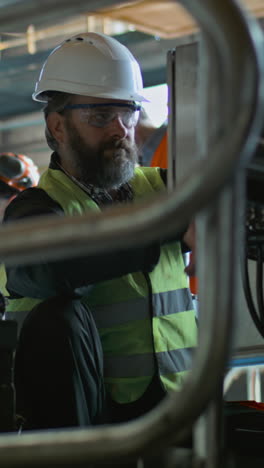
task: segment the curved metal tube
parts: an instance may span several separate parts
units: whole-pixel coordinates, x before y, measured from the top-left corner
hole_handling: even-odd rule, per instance
[[[190,177],[178,184],[177,189],[168,195],[160,196],[146,204],[130,207],[115,207],[104,214],[88,214],[81,216],[63,218],[51,217],[14,223],[0,228],[0,259],[8,263],[19,263],[40,261],[35,252],[41,252],[41,256],[46,260],[104,250],[117,249],[158,239],[162,236],[182,229],[196,213],[207,205],[208,199],[212,200],[238,167],[247,162],[253,151],[260,131],[264,92],[260,74],[264,69],[262,52],[263,36],[259,26],[253,19],[245,16],[231,0],[213,5],[209,0],[193,2],[186,0],[182,2],[199,21],[203,30],[212,66],[217,63],[221,72],[223,96],[223,114],[229,115],[228,122],[233,118],[235,125],[231,128],[223,128],[219,140],[206,160],[196,162],[190,170]],[[221,13],[219,24],[214,12]]]
[[[233,129],[225,128],[221,140],[214,149],[214,155],[194,167],[191,175],[174,193],[141,207],[113,210],[105,216],[76,218],[75,226],[71,226],[73,219],[39,220],[5,227],[0,234],[0,257],[15,262],[33,259],[32,251],[35,247],[41,250],[43,256],[53,256],[61,241],[63,246],[59,255],[63,255],[77,241],[81,248],[76,248],[74,254],[96,249],[111,249],[156,239],[160,236],[182,228],[185,223],[226,185],[226,192],[215,199],[221,209],[233,198],[229,185],[235,170],[248,159],[254,147],[255,140],[261,128],[260,122],[263,88],[260,83],[259,70],[263,70],[262,45],[262,35],[256,23],[245,16],[231,0],[220,3],[208,0],[182,2],[201,24],[209,49],[209,57],[213,61],[212,46],[217,53],[217,60],[222,66],[223,93],[225,100],[223,112],[237,120]],[[225,333],[228,327],[229,302],[222,298],[220,305],[213,316],[208,313],[209,325],[206,354],[198,348],[192,373],[180,393],[170,395],[154,410],[142,418],[127,424],[82,430],[72,430],[41,433],[23,434],[19,437],[12,435],[5,435],[0,438],[1,466],[46,466],[55,461],[66,465],[74,459],[75,467],[79,463],[134,456],[144,453],[151,445],[167,441],[174,430],[179,432],[185,427],[189,427],[207,404],[218,382],[225,365],[226,351]],[[40,230],[39,238],[34,241],[34,236],[27,237],[33,227]],[[222,270],[222,285],[232,277],[232,273]],[[50,240],[49,231],[56,228],[56,241],[49,247]],[[224,241],[221,249],[228,255],[233,246],[232,242],[227,246]],[[18,230],[24,241],[16,248]],[[209,252],[213,253],[215,245],[212,241]],[[209,364],[212,360],[214,364],[213,372]],[[223,333],[218,338],[219,326]],[[223,234],[225,226],[219,223]],[[241,93],[238,88],[239,80],[241,85]],[[229,215],[229,230],[232,221]],[[16,231],[16,242],[12,239]],[[211,305],[217,300],[212,298]],[[233,25],[227,22],[228,17]]]

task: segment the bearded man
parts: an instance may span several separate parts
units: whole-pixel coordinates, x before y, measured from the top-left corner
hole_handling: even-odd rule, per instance
[[[7,267],[7,287],[10,294],[9,311],[31,310],[23,325],[16,354],[15,373],[18,412],[26,419],[25,428],[36,429],[116,423],[138,417],[152,408],[171,390],[178,390],[191,368],[192,353],[196,344],[196,320],[184,267],[182,252],[182,238],[191,248],[192,238],[189,229],[172,242],[160,242],[113,252],[51,262],[42,258],[39,264]],[[143,95],[142,79],[139,65],[128,49],[111,37],[95,33],[84,33],[66,40],[53,51],[44,64],[33,95],[34,100],[45,102],[46,139],[53,152],[48,170],[42,175],[37,188],[26,190],[11,203],[5,213],[5,222],[29,216],[48,214],[73,215],[93,211],[100,212],[113,203],[132,203],[166,188],[166,172],[156,168],[140,168],[137,163],[138,153],[134,137]]]

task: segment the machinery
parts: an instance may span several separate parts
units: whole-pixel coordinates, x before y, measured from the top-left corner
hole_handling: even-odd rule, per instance
[[[247,255],[245,256],[244,277],[244,288],[249,310],[253,320],[260,334],[264,339],[264,313],[263,290],[263,269],[264,253],[263,249],[264,233],[264,195],[263,191],[264,159],[264,155],[263,134],[262,134],[257,148],[247,172],[247,199],[246,224],[246,235]],[[256,289],[257,307],[254,303],[252,295],[249,274],[248,263],[249,260],[256,262]]]

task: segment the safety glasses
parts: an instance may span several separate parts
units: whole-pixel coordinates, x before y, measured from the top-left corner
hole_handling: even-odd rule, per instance
[[[123,124],[126,128],[130,128],[135,127],[137,123],[139,118],[139,114],[141,106],[131,103],[121,103],[107,103],[85,104],[70,104],[64,107],[65,110],[73,110],[78,109],[80,112],[80,117],[81,121],[95,127],[102,128],[106,127],[108,125],[118,117],[120,118]]]

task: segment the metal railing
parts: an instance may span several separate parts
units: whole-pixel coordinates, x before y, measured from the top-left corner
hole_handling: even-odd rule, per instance
[[[207,51],[208,66],[217,66],[221,72],[219,76],[222,92],[221,109],[216,109],[228,123],[222,127],[216,143],[207,158],[194,164],[187,179],[178,184],[177,189],[145,204],[131,207],[118,207],[104,214],[70,218],[44,218],[11,224],[0,229],[0,258],[7,263],[39,262],[41,258],[47,260],[124,247],[148,242],[181,229],[199,211],[205,209],[203,229],[208,231],[207,246],[202,248],[202,253],[207,252],[208,262],[202,261],[200,286],[202,310],[200,344],[197,349],[191,374],[185,383],[181,392],[171,394],[156,408],[145,416],[128,424],[101,427],[96,428],[27,433],[20,435],[3,435],[0,439],[0,462],[2,467],[40,466],[97,463],[130,457],[135,458],[156,448],[166,446],[172,439],[178,442],[205,408],[218,385],[225,367],[229,342],[230,314],[235,306],[233,296],[236,284],[232,267],[236,251],[237,227],[232,220],[236,210],[239,194],[234,188],[237,184],[236,172],[245,164],[253,151],[261,126],[263,99],[263,85],[261,81],[263,70],[263,46],[262,33],[256,22],[245,15],[234,1],[195,0],[181,2],[194,16],[200,24]],[[214,272],[206,277],[206,270]],[[221,295],[216,296],[220,288]]]

